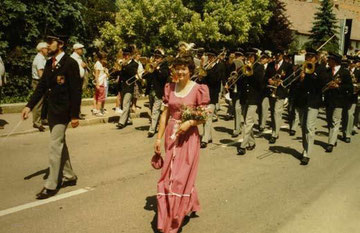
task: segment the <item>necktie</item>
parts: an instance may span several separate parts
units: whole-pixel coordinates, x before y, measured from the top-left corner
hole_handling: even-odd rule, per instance
[[[52,57],[52,68],[54,69],[56,66],[56,58],[54,57]]]

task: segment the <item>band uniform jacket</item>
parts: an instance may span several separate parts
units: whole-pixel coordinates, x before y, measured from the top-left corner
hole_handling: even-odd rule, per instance
[[[251,76],[243,76],[240,81],[238,86],[240,91],[240,103],[243,105],[257,105],[260,103],[261,99],[261,94],[264,87],[264,83],[265,69],[264,65],[257,63],[256,62],[253,66],[253,75]]]
[[[323,106],[322,93],[322,89],[326,84],[327,80],[329,79],[328,77],[329,73],[327,71],[326,65],[322,64],[318,64],[317,66],[316,64],[315,72],[312,74],[306,74],[304,80],[304,86],[306,94],[306,100],[307,106],[314,109],[318,109]]]
[[[360,83],[360,68],[355,68],[354,72],[350,75],[353,75],[355,79],[357,84],[359,85]],[[352,104],[356,104],[358,101],[359,92],[355,93],[354,93],[351,98],[351,102]],[[355,86],[354,89],[355,91]]]
[[[224,68],[220,62],[217,62],[212,68],[207,71],[207,74],[199,83],[207,85],[209,89],[210,99],[210,104],[214,104],[218,103],[219,95],[222,81],[225,73]]]
[[[73,58],[65,54],[58,63],[54,69],[52,67],[52,61],[50,58],[46,63],[43,74],[38,85],[26,106],[33,110],[33,108],[47,92],[48,98],[48,121],[50,126],[58,124],[68,124],[72,118],[79,119],[81,100],[81,95],[82,91],[80,74],[78,64]]]
[[[283,80],[287,78],[288,76],[292,74],[293,71],[292,66],[291,64],[283,60],[283,61],[280,67],[276,71],[275,64],[277,63],[273,62],[269,63],[268,68],[268,74],[267,78],[269,78],[269,79],[274,77],[278,74],[282,75],[281,79]],[[283,87],[284,86],[279,85],[276,92],[276,97],[279,99],[284,99],[286,98],[288,94],[288,90]]]
[[[341,81],[339,85],[339,88],[331,89],[327,90],[325,94],[327,101],[328,106],[339,108],[348,106],[351,102],[351,97],[353,93],[353,86],[350,71],[342,66],[341,66],[337,73],[333,76],[332,71],[333,70],[329,69],[328,70],[329,75],[327,76],[330,78],[326,81],[328,82],[335,79],[336,77],[340,77]]]
[[[130,93],[133,94],[134,92],[135,82],[134,82],[130,85],[127,84],[126,81],[133,77],[137,74],[138,70],[138,63],[134,60],[132,59],[128,64],[122,67],[122,69],[119,74],[120,78],[119,80],[123,97],[126,93]]]
[[[159,69],[153,70],[155,71],[144,76],[147,82],[147,84],[145,94],[148,95],[154,90],[156,97],[161,100],[164,94],[164,88],[166,83],[167,83],[170,73],[167,62],[163,62],[162,64],[161,62]]]
[[[272,76],[271,75],[271,69],[269,67],[269,62],[266,67],[266,69],[264,64],[265,75],[263,80],[262,87],[261,97],[262,99],[266,97],[270,97],[271,92],[269,87],[266,87],[269,85],[268,78],[269,80]]]

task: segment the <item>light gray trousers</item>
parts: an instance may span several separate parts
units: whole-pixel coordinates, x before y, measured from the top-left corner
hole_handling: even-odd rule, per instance
[[[271,107],[272,119],[272,137],[276,137],[275,138],[279,137],[280,128],[282,123],[282,116],[284,108],[284,99],[281,99],[271,98],[271,102],[272,108]]]
[[[211,140],[212,140],[212,118],[214,114],[215,108],[216,108],[215,104],[209,104],[208,107],[209,112],[210,110],[210,114],[208,116],[207,120],[203,126],[203,133],[202,140],[200,141],[207,143]]]
[[[314,145],[315,134],[315,130],[317,118],[319,113],[319,109],[313,108],[308,108],[306,124],[306,134],[305,139],[303,136],[303,142],[304,140],[307,142],[303,143],[304,150],[303,153],[304,158],[305,157],[310,157],[310,156],[312,153]]]
[[[342,108],[337,108],[329,107],[330,120],[329,125],[330,129],[329,133],[328,144],[333,145],[337,142],[337,139],[340,127],[342,114]]]
[[[156,131],[156,127],[158,123],[161,113],[162,99],[157,98],[154,92],[149,95],[149,99],[151,111],[152,112],[151,117],[151,122],[149,130],[150,133],[155,133]]]
[[[131,93],[125,93],[124,97],[123,98],[123,112],[120,117],[119,122],[120,124],[125,125],[130,115],[130,110],[132,103],[132,98],[133,94]]]
[[[255,139],[253,131],[253,125],[254,127],[257,111],[257,105],[242,105],[242,114],[245,121],[243,129],[243,140],[241,144],[241,148],[245,148],[248,146],[253,146],[255,143]]]
[[[62,124],[58,124],[50,127],[50,143],[49,166],[49,175],[45,183],[44,187],[48,189],[55,190],[60,182],[61,182],[63,178],[67,179],[71,179],[75,177],[75,173],[73,172],[72,167],[70,161],[68,149],[66,143],[65,137],[65,133],[68,125]]]
[[[261,116],[259,118],[259,128],[264,128],[266,127],[266,123],[269,116],[269,112],[270,102],[269,97],[265,97],[262,101],[261,106]]]
[[[353,129],[355,117],[355,113],[356,105],[355,103],[351,105],[350,108],[344,110],[347,111],[345,119],[345,123],[347,123],[343,126],[346,127],[344,131],[345,131],[345,135],[346,137],[350,137]]]
[[[236,98],[233,99],[234,111],[235,111],[234,122],[234,127],[233,134],[238,135],[242,130],[242,126],[244,122],[243,116],[242,115],[242,111],[240,101],[240,99],[236,97]]]

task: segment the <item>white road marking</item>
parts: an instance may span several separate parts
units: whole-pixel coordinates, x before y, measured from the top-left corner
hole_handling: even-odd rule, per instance
[[[35,207],[53,202],[63,199],[71,197],[77,195],[93,190],[93,188],[87,187],[85,188],[84,188],[76,190],[66,193],[61,194],[47,199],[41,200],[36,201],[25,204],[0,211],[0,217],[17,212],[27,209]]]

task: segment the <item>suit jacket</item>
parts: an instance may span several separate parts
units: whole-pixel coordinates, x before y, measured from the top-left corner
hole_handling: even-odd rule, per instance
[[[328,106],[333,107],[340,108],[348,106],[351,102],[351,98],[353,93],[353,86],[351,76],[349,70],[343,67],[342,66],[334,76],[332,73],[332,71],[329,67],[328,72],[329,76],[328,74],[329,79],[327,80],[328,82],[332,80],[337,77],[340,77],[341,81],[338,88],[333,89],[329,89],[325,94],[327,101]]]
[[[269,79],[273,77],[278,74],[280,74],[281,75],[283,80],[293,73],[292,65],[291,64],[286,62],[283,59],[282,65],[276,70],[275,66],[275,62],[271,62],[268,66],[267,77]],[[286,98],[288,95],[288,90],[287,90],[283,87],[280,85],[277,89],[276,94],[277,98],[282,99]]]
[[[81,81],[78,63],[72,58],[65,54],[58,63],[54,69],[52,67],[52,62],[50,58],[46,63],[43,75],[36,89],[30,99],[27,105],[32,110],[34,107],[47,92],[48,96],[48,120],[50,125],[61,124],[67,124],[73,118],[78,119],[79,117],[81,101]]]
[[[238,83],[240,92],[240,102],[243,106],[245,104],[248,105],[256,105],[260,104],[262,90],[264,87],[264,83],[265,69],[264,65],[257,63],[256,62],[253,66],[253,75],[251,76],[244,76],[240,82]]]
[[[323,104],[322,98],[323,94],[322,93],[322,89],[326,84],[329,79],[327,70],[326,65],[322,64],[316,66],[315,71],[313,74],[306,74],[305,76],[304,83],[304,87],[306,94],[306,98],[307,106],[311,108],[317,109],[321,107]]]
[[[209,89],[210,99],[210,104],[214,104],[218,103],[220,89],[221,87],[221,81],[224,79],[226,71],[225,72],[224,67],[221,63],[217,63],[211,69],[207,71],[207,76],[206,76],[199,82],[206,85],[207,85]]]
[[[126,81],[133,77],[137,74],[139,65],[135,60],[131,60],[130,63],[124,66],[123,67],[119,74],[120,75],[120,79],[119,80],[122,92],[122,95],[126,95],[124,94],[129,93],[133,94],[134,93],[135,81],[134,83],[130,85],[126,84]]]
[[[359,86],[360,80],[360,68],[356,68],[353,73],[352,75],[356,76],[355,77],[356,82]],[[359,101],[358,100],[359,92],[358,92],[354,94],[353,93],[351,100],[352,103],[355,104]]]
[[[162,99],[162,98],[164,94],[164,88],[166,83],[167,83],[170,73],[167,62],[165,62],[161,64],[159,69],[154,71],[155,72],[146,75],[145,77],[147,81],[146,92],[144,94],[149,95],[152,90],[155,91],[155,94],[157,98]]]

